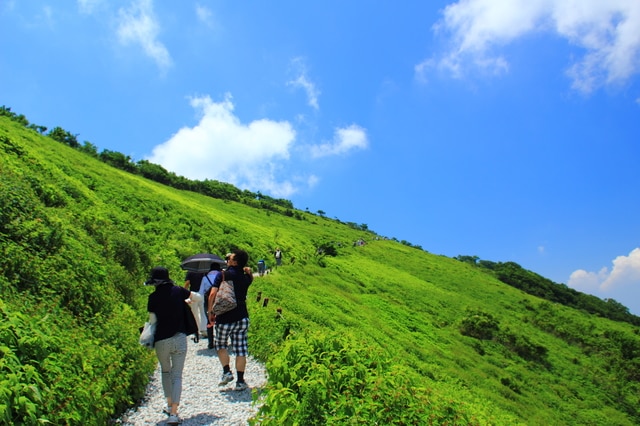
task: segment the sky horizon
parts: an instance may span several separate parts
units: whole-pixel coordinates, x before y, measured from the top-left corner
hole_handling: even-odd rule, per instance
[[[640,240],[638,174],[640,164],[640,1],[553,0],[407,2],[402,5],[328,1],[238,5],[224,0],[183,1],[178,5],[150,0],[83,0],[49,3],[8,1],[0,3],[0,102],[39,126],[61,127],[99,148],[121,152],[136,161],[146,159],[188,179],[217,179],[245,189],[292,201],[299,210],[324,211],[328,217],[364,225],[382,236],[404,240],[434,254],[478,256],[482,260],[514,262],[556,282],[604,299],[613,298],[640,316]]]

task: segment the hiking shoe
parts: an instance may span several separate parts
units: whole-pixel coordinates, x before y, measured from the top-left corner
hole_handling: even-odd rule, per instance
[[[170,415],[167,421],[167,424],[172,425],[178,425],[182,423],[181,419],[176,415]]]
[[[237,382],[235,387],[234,390],[237,391],[242,391],[248,389],[248,384],[245,382]]]
[[[220,381],[219,386],[222,386],[227,384],[232,381],[233,381],[234,378],[231,372],[224,372],[222,376]]]

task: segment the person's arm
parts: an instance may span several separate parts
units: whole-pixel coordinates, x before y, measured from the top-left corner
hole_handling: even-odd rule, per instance
[[[208,300],[207,307],[207,314],[211,323],[213,323],[215,318],[215,314],[212,311],[213,306],[216,296],[218,289],[219,288],[215,286],[211,288]]]
[[[191,301],[196,301],[194,302],[200,303],[202,302],[204,298],[203,295],[202,295],[197,292],[192,292],[194,291],[190,292],[190,297]]]
[[[244,267],[243,270],[245,275],[247,275],[249,280],[248,284],[251,284],[253,279],[253,273],[251,268],[249,267]]]
[[[212,324],[214,322],[215,316],[212,311],[214,302],[219,288],[224,276],[224,272],[219,272],[214,278],[207,303],[207,314]]]

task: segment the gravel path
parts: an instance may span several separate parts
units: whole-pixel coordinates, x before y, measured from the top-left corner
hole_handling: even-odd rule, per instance
[[[248,419],[256,413],[260,406],[252,403],[252,390],[259,390],[267,383],[266,371],[263,365],[249,356],[245,373],[245,380],[251,388],[243,391],[234,391],[235,380],[227,385],[217,386],[222,370],[215,351],[207,348],[206,337],[195,344],[190,336],[188,343],[188,350],[183,375],[183,388],[179,410],[179,415],[184,426],[225,425],[248,425]],[[161,412],[166,403],[163,393],[160,377],[159,363],[147,388],[145,397],[139,406],[130,410],[117,420],[115,424],[140,426],[145,425],[166,425],[167,416]],[[235,377],[235,358],[232,354],[230,366]]]

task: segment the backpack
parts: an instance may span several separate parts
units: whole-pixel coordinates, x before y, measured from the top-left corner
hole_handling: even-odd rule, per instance
[[[236,299],[234,286],[233,281],[225,280],[224,271],[222,273],[222,281],[219,288],[213,305],[212,310],[215,315],[220,315],[227,312],[231,311],[237,307],[237,303]]]

